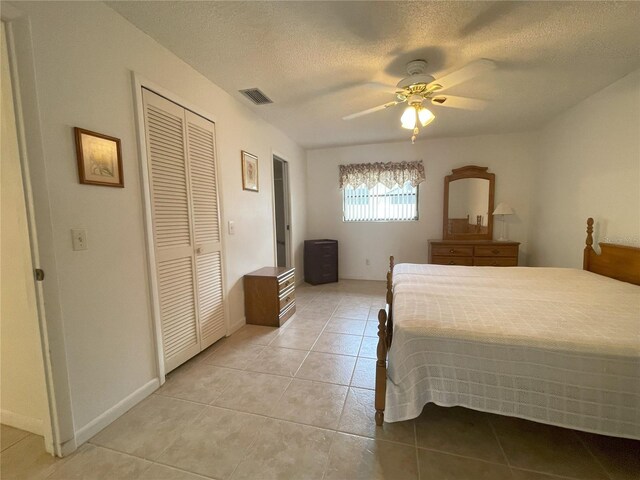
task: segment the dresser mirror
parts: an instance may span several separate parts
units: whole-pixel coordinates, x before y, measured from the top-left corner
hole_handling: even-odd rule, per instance
[[[471,165],[452,170],[452,174],[446,176],[444,182],[443,238],[447,240],[493,240],[493,222],[495,174],[488,172],[488,167],[480,167]]]

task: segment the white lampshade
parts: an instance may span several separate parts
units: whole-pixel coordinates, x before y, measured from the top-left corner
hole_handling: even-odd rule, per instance
[[[493,215],[510,215],[514,213],[513,209],[506,203],[502,202],[503,203],[499,203],[495,210],[494,209]]]
[[[415,108],[412,104],[405,109],[405,110],[401,118],[402,127],[406,129],[414,129],[416,125],[417,117],[417,113]]]
[[[418,112],[418,114],[419,120],[422,126],[424,127],[431,123],[435,118],[434,114],[429,110],[425,108],[421,108]]]

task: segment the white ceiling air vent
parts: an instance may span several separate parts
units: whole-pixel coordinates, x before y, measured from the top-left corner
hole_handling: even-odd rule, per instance
[[[250,88],[252,89],[239,90],[240,94],[241,93],[251,100],[254,104],[259,105],[273,103],[273,101],[266,96],[262,91],[257,88]]]

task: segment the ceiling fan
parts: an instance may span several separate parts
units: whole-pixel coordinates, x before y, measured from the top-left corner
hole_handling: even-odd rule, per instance
[[[402,128],[413,130],[412,143],[414,143],[419,131],[418,123],[424,128],[436,118],[434,114],[423,105],[429,100],[433,105],[472,110],[479,110],[487,106],[484,100],[440,94],[447,89],[493,69],[497,66],[493,61],[486,59],[479,59],[468,64],[462,68],[436,80],[433,76],[426,74],[427,61],[419,59],[407,63],[407,72],[409,76],[399,81],[396,87],[375,82],[364,84],[369,87],[383,90],[395,95],[396,100],[356,113],[343,117],[343,120],[349,120],[392,107],[406,102],[408,106],[401,117]]]

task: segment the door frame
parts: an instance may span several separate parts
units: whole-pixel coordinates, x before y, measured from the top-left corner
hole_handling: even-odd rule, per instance
[[[149,286],[149,303],[153,321],[153,331],[155,343],[157,376],[161,386],[165,383],[166,372],[164,362],[164,354],[161,317],[160,312],[159,287],[157,283],[155,245],[153,231],[152,200],[149,173],[149,161],[147,153],[147,148],[142,90],[144,88],[153,92],[208,120],[217,125],[215,116],[194,105],[168,90],[132,70],[132,80],[136,127],[136,134],[138,141],[138,151],[140,158],[140,169],[144,218],[145,243],[147,271]],[[226,276],[226,245],[223,225],[224,221],[222,169],[219,154],[218,142],[216,137],[215,145],[217,185],[218,191],[218,211],[221,235],[222,275],[222,286],[224,302],[228,299]],[[224,318],[225,322],[225,335],[229,335],[229,310],[225,304]]]
[[[285,236],[285,244],[286,266],[289,269],[293,264],[293,257],[291,249],[293,225],[291,219],[291,201],[289,171],[289,162],[282,157],[278,152],[272,150],[271,161],[272,185],[272,204],[273,218],[274,240],[274,265],[277,265],[277,237],[276,214],[276,203],[275,180],[273,173],[273,165],[275,161],[281,162],[283,166],[283,188],[284,192]]]

